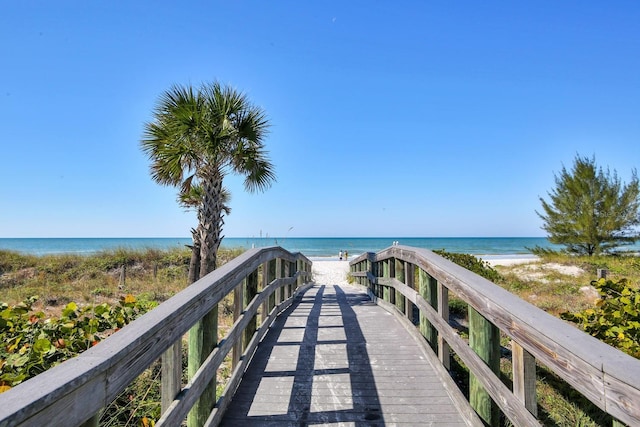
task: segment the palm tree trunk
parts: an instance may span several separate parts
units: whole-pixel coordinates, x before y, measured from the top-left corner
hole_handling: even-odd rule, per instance
[[[214,179],[202,183],[204,192],[202,204],[198,213],[199,221],[200,255],[200,279],[217,267],[217,253],[221,240],[221,232],[224,221],[222,216],[224,207],[222,193],[222,175],[219,170],[209,176]]]
[[[222,174],[217,170],[207,176],[218,178],[203,182],[204,194],[202,204],[198,212],[199,223],[196,233],[198,237],[200,262],[199,271],[201,279],[216,268],[217,253],[221,240],[221,233],[223,221],[222,214],[223,210],[222,195]],[[191,328],[189,335],[189,350],[188,373],[190,379],[195,374],[204,361],[215,348],[217,344],[218,312],[217,306]],[[208,385],[190,412],[187,420],[189,427],[202,426],[206,421],[215,404],[216,398],[216,383],[215,379]],[[195,255],[195,250],[192,256],[192,262]]]
[[[198,235],[195,229],[192,229],[193,246],[190,247],[192,252],[190,262],[188,274],[188,284],[191,284],[198,280],[200,276],[199,274],[200,260],[200,245]]]

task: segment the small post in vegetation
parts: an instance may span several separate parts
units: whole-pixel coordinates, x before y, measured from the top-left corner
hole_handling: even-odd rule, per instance
[[[475,352],[490,368],[497,375],[499,375],[500,351],[500,336],[499,329],[486,319],[477,311],[473,307],[469,306],[468,310],[469,320],[469,345]],[[478,414],[485,422],[488,426],[498,426],[500,417],[498,407],[493,401],[478,379],[470,371],[469,382],[469,400],[471,405]]]
[[[605,279],[607,278],[608,270],[606,269],[597,269],[597,279]]]
[[[121,289],[125,287],[126,279],[126,264],[123,264],[121,270],[119,286]]]

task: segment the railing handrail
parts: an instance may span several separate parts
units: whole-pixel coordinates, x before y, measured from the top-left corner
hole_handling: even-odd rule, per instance
[[[599,407],[617,419],[630,425],[640,424],[640,361],[604,343],[521,299],[494,283],[426,249],[403,246],[393,246],[376,253],[365,253],[351,261],[352,275],[372,279],[371,272],[353,267],[365,262],[374,263],[394,259],[414,265],[424,271],[441,285],[453,292],[520,346]],[[514,408],[504,407],[513,404],[512,396],[506,396],[499,390],[499,381],[491,381],[484,377],[487,373],[482,366],[477,366],[479,359],[460,346],[461,340],[456,334],[446,330],[449,326],[427,302],[415,290],[392,278],[387,279],[375,277],[377,283],[393,287],[418,306],[432,324],[444,338],[451,341],[452,347],[485,386],[496,402],[507,415]]]
[[[266,247],[249,250],[202,278],[87,351],[54,367],[0,395],[0,427],[27,424],[37,425],[56,424],[55,420],[60,420],[60,425],[78,425],[107,405],[132,381],[177,341],[200,319],[209,312],[228,294],[261,265],[275,259],[280,259],[291,262],[301,261],[308,266],[312,263],[301,253],[292,254],[280,247]],[[307,272],[296,272],[296,277]]]

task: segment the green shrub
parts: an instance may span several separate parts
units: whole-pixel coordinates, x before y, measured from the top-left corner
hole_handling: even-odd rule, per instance
[[[121,328],[157,304],[144,301],[138,301],[131,294],[121,298],[118,305],[110,305],[105,303],[93,306],[78,307],[74,302],[68,303],[58,318],[47,318],[42,311],[35,311],[32,307],[39,297],[30,297],[21,303],[11,306],[5,303],[0,303],[0,342],[5,343],[0,349],[0,393],[95,345],[102,339],[111,333]]]
[[[502,276],[486,262],[470,254],[454,253],[443,250],[434,250],[433,252],[489,280],[495,282],[502,280]]]
[[[584,331],[606,343],[619,349],[636,358],[640,358],[640,291],[628,286],[626,279],[622,279],[617,282],[601,279],[591,283],[601,295],[601,299],[596,303],[596,307],[573,313],[567,312],[561,314],[562,318],[578,324]]]

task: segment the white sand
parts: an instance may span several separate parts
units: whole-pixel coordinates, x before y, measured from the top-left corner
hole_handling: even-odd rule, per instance
[[[313,260],[312,271],[314,283],[326,285],[348,285],[347,276],[349,269],[349,262],[345,261],[321,260],[323,261]]]
[[[515,273],[527,279],[534,280],[543,275],[545,271],[554,270],[562,274],[570,276],[578,276],[584,272],[579,268],[574,266],[566,266],[554,263],[540,264],[540,258],[533,255],[528,256],[522,255],[513,256],[505,255],[493,256],[482,257],[491,267],[504,266],[523,265]],[[345,261],[314,259],[312,269],[313,276],[315,283],[326,285],[348,285],[347,277],[349,270],[349,263]]]
[[[492,267],[499,266],[510,266],[514,265],[523,264],[534,263],[540,260],[539,257],[533,255],[521,256],[511,256],[505,255],[503,256],[492,256],[480,257],[485,261]]]

